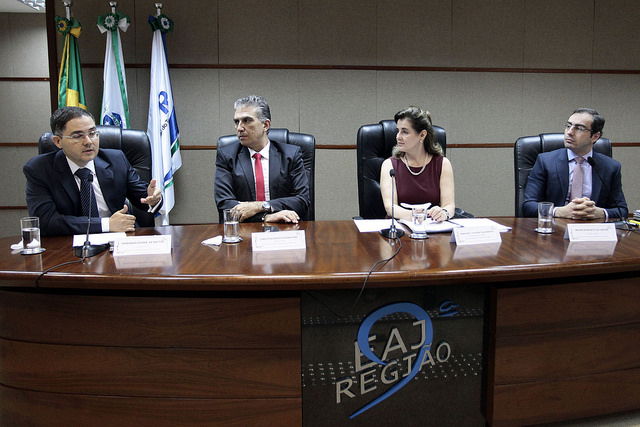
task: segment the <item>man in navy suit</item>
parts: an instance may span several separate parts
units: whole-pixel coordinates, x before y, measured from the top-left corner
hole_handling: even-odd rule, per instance
[[[554,216],[575,219],[605,219],[622,217],[626,219],[629,214],[621,183],[621,164],[612,158],[593,151],[593,145],[601,137],[605,119],[594,110],[587,108],[576,109],[565,124],[564,139],[565,148],[539,154],[527,181],[524,194],[523,214],[527,217],[537,217],[537,202],[548,201],[555,203]],[[571,196],[572,183],[577,166],[582,168],[582,193]],[[593,158],[594,167],[590,166],[589,157]]]
[[[306,213],[310,204],[308,179],[302,157],[301,149],[297,145],[283,144],[269,140],[268,133],[271,123],[270,109],[266,101],[260,96],[252,95],[239,99],[234,104],[234,121],[239,142],[218,148],[217,152],[214,191],[216,205],[219,210],[231,209],[238,215],[239,221],[258,222],[282,222],[297,223]]]
[[[24,164],[23,171],[27,179],[26,196],[29,215],[39,217],[42,235],[61,235],[84,234],[87,229],[88,214],[83,213],[80,191],[81,179],[75,174],[78,169],[87,168],[95,179],[90,183],[92,187],[97,209],[90,221],[90,233],[134,231],[135,217],[127,213],[126,198],[137,207],[153,211],[160,207],[162,197],[160,188],[156,188],[156,183],[153,179],[148,186],[139,177],[120,150],[99,149],[99,136],[92,114],[78,107],[64,107],[54,112],[50,120],[54,144],[61,150],[36,156]]]

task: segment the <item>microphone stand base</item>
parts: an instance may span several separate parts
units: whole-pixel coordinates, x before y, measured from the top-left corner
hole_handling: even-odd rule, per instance
[[[618,229],[628,231],[632,231],[637,228],[635,227],[629,222],[625,220],[621,220],[619,221],[615,221],[615,228]]]
[[[389,239],[401,238],[405,233],[403,230],[395,228],[387,228],[389,229],[384,229],[380,230],[380,234],[385,237]]]
[[[85,258],[92,257],[101,253],[109,249],[110,244],[106,244],[96,245],[85,245],[78,247],[74,249],[75,256],[81,258]]]

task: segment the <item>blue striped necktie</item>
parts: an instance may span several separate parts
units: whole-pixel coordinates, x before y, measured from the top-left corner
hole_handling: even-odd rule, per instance
[[[80,168],[74,174],[79,177],[81,182],[80,191],[82,210],[84,216],[99,217],[97,205],[95,195],[92,195],[93,190],[92,185],[88,180],[88,176],[92,173],[88,168]],[[89,215],[89,210],[91,206],[91,215]]]

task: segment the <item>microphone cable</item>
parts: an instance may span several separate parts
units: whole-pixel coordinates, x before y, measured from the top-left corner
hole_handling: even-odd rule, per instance
[[[381,260],[377,261],[371,268],[368,273],[361,288],[359,293],[350,310],[353,310],[359,301],[364,291],[370,277],[375,270],[378,266],[383,267],[389,262],[397,256],[402,247],[402,242],[400,236],[393,239],[398,242],[398,247],[394,254],[393,254],[388,258]]]
[[[53,270],[63,266],[79,263],[83,263],[86,258],[86,256],[80,259],[66,262],[53,266],[44,271],[36,278],[35,283],[35,287],[39,289],[39,280],[46,274]]]

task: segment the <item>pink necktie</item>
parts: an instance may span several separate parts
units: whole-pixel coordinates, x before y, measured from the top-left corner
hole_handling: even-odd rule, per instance
[[[574,169],[573,176],[572,186],[571,191],[571,197],[570,195],[571,200],[582,197],[583,172],[581,165],[585,159],[581,157],[576,157],[575,159],[577,163]]]
[[[256,197],[257,201],[266,201],[265,195],[265,191],[264,178],[263,170],[260,158],[262,157],[260,153],[256,153],[252,156],[255,158],[255,170],[256,192]]]

